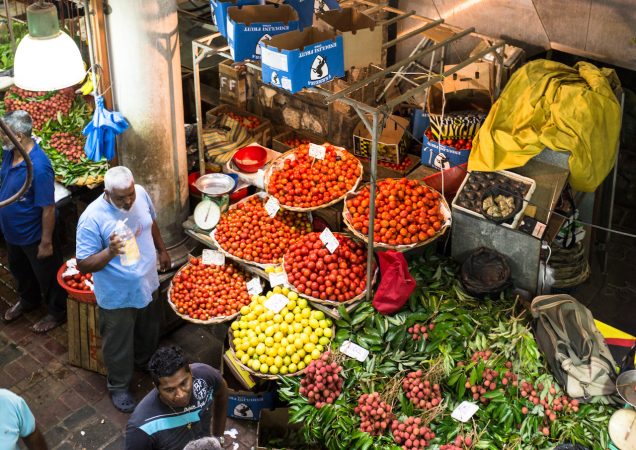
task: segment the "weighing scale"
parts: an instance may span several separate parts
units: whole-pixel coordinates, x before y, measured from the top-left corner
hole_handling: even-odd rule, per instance
[[[202,193],[202,200],[195,208],[193,216],[196,226],[204,231],[210,231],[215,227],[220,219],[221,214],[226,211],[229,205],[229,194],[233,191],[236,186],[236,180],[232,176],[220,173],[211,173],[203,176],[197,179],[194,184],[197,189]]]

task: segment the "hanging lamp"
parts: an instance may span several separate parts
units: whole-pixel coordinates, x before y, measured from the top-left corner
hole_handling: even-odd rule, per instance
[[[20,42],[15,54],[14,65],[14,84],[20,88],[31,91],[49,91],[62,89],[75,85],[84,79],[85,73],[84,64],[79,50],[76,44],[70,36],[60,30],[56,7],[52,3],[41,0],[27,8],[27,21],[29,33]]]

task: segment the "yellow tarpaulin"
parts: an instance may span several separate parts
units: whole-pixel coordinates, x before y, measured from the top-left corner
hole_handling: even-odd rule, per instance
[[[495,103],[475,139],[469,161],[468,169],[482,171],[503,170],[522,166],[546,147],[558,151],[569,151],[570,181],[574,189],[587,192],[594,191],[607,175],[614,164],[621,123],[621,111],[619,101],[611,88],[620,84],[614,71],[610,69],[599,69],[590,63],[580,62],[573,67],[547,60],[537,60],[527,64],[515,72],[499,98]]]

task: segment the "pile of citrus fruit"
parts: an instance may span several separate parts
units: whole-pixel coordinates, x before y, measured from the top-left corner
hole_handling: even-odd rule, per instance
[[[253,295],[251,305],[241,308],[241,318],[232,323],[232,345],[238,360],[251,370],[262,374],[279,375],[293,374],[302,371],[312,361],[318,359],[324,351],[328,350],[329,343],[333,332],[331,319],[326,318],[323,312],[311,308],[306,299],[300,297],[294,292],[285,287],[276,286],[265,295]],[[268,309],[269,301],[275,295],[286,304],[278,313]]]

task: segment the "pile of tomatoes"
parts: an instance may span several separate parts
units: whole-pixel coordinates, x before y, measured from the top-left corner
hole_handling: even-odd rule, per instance
[[[293,243],[285,255],[284,266],[289,281],[297,292],[317,299],[344,302],[352,299],[363,293],[366,288],[366,264],[367,252],[364,246],[341,234],[334,235],[340,244],[332,255],[327,249],[320,238],[320,233],[310,233]]]
[[[184,266],[173,279],[169,297],[178,313],[191,318],[205,321],[215,317],[224,317],[233,315],[239,312],[240,308],[250,303],[250,297],[248,293],[244,274],[232,264],[228,262],[223,266],[211,265],[204,265],[200,258],[191,257],[188,265]]]
[[[291,148],[296,148],[302,145],[307,145],[311,142],[308,139],[304,138],[294,135],[293,135],[283,140],[283,144],[284,144]]]
[[[243,116],[233,112],[227,112],[226,115],[239,122],[240,125],[250,130],[254,129],[261,125],[261,121],[258,117],[250,115],[251,116]]]
[[[294,150],[295,159],[290,158],[286,159],[282,168],[272,173],[268,186],[268,192],[279,200],[282,205],[300,208],[310,208],[324,205],[343,196],[355,186],[361,174],[360,162],[352,155],[345,151],[338,153],[335,147],[329,144],[325,144],[326,149],[324,160],[316,159],[309,155],[309,145],[302,145]]]
[[[215,238],[224,251],[241,259],[262,264],[279,264],[288,247],[302,235],[311,231],[311,224],[306,214],[302,213],[279,210],[273,218],[268,215],[264,207],[264,200],[257,196],[253,196],[247,200],[238,204],[236,208],[231,209],[222,216],[216,228]]]
[[[387,179],[379,181],[377,185],[376,204],[376,214],[374,228],[374,242],[379,242],[393,246],[410,245],[425,241],[434,236],[443,226],[445,219],[441,209],[441,195],[436,191],[414,180],[402,178],[400,179]],[[368,185],[351,198],[347,199],[346,204],[349,215],[348,219],[353,229],[365,235],[368,233],[369,215],[369,205],[370,191]]]
[[[473,137],[469,137],[467,138],[451,138],[443,139],[439,140],[439,143],[446,146],[455,148],[457,150],[472,150]],[[429,127],[429,129],[425,133],[426,137],[430,140],[437,141]]]
[[[81,273],[76,273],[78,274],[62,276],[63,281],[67,286],[76,290],[83,291],[93,291],[90,283],[92,283],[92,273],[85,274]],[[89,283],[85,282],[89,280]]]

